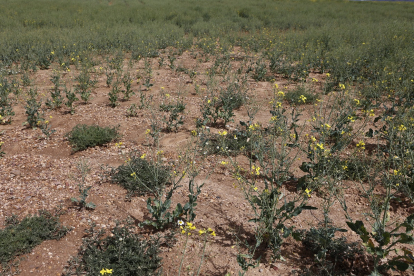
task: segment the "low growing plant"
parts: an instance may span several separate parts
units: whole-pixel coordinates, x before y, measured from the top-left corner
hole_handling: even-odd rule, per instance
[[[166,186],[170,178],[170,170],[169,168],[151,160],[147,160],[146,154],[142,154],[141,156],[133,156],[129,158],[126,164],[122,165],[117,168],[112,170],[111,175],[111,181],[120,185],[128,191],[129,195],[139,195],[152,194]]]
[[[68,140],[72,147],[72,151],[75,152],[84,150],[90,147],[100,146],[120,138],[118,131],[118,127],[101,127],[97,125],[92,125],[78,124],[69,132],[65,136]]]
[[[58,240],[65,236],[69,229],[61,225],[59,221],[59,211],[54,215],[42,209],[37,215],[24,217],[20,222],[15,214],[6,218],[6,227],[0,230],[0,275],[10,275],[12,267],[17,265],[13,261],[16,257],[31,252],[33,248],[45,241],[54,239]]]
[[[96,230],[94,224],[91,225],[90,229],[86,231],[87,236],[83,238],[83,242],[78,254],[70,259],[64,275],[66,276],[75,275],[104,275],[109,274],[125,276],[139,276],[143,275],[148,276],[157,275],[161,274],[160,268],[161,264],[159,237],[154,236],[150,239],[146,239],[134,233],[134,228],[131,221],[126,221],[122,223],[117,222],[115,227],[111,230],[108,236],[104,230]]]

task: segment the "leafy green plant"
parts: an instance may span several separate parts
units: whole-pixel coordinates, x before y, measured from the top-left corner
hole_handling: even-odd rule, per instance
[[[29,94],[29,98],[26,102],[26,106],[25,107],[27,116],[27,120],[26,123],[30,126],[28,127],[34,128],[40,125],[43,119],[43,115],[40,110],[42,104],[40,100],[37,100],[37,90],[30,89]]]
[[[162,120],[166,126],[165,127],[165,131],[169,132],[173,131],[177,131],[180,126],[184,124],[183,120],[184,118],[181,114],[184,112],[185,108],[185,104],[181,101],[177,101],[175,104],[171,103],[166,103],[168,104],[162,103],[160,106],[160,111],[162,111],[168,114],[163,116]],[[169,98],[169,96],[167,93],[168,97],[166,98]]]
[[[110,231],[110,235],[107,235],[104,230],[96,231],[94,223],[87,232],[77,256],[72,257],[67,266],[64,275],[101,275],[108,271],[113,274],[125,276],[129,275],[134,276],[144,275],[149,276],[156,275],[160,275],[161,258],[159,257],[160,249],[159,237],[154,237],[150,239],[146,239],[133,232],[134,228],[131,221],[127,221],[122,223],[118,222],[115,227]]]
[[[75,92],[80,95],[81,99],[86,103],[88,102],[92,91],[92,87],[96,84],[97,81],[92,79],[91,75],[88,68],[84,67],[79,74],[75,79],[78,83],[75,88]]]
[[[125,89],[123,90],[122,91],[124,95],[123,99],[127,101],[128,100],[132,97],[131,96],[135,94],[132,90],[132,84],[133,80],[130,73],[125,73],[123,77],[122,76],[122,81],[124,85]]]
[[[69,132],[65,136],[68,140],[72,147],[72,151],[75,152],[84,150],[90,147],[100,146],[115,140],[119,139],[118,127],[112,127],[114,128],[106,127],[101,127],[97,125],[92,125],[78,124]]]
[[[6,154],[4,153],[6,152],[2,151],[2,147],[4,143],[3,141],[0,141],[0,158],[1,158]]]
[[[130,196],[133,195],[153,194],[158,190],[164,189],[162,188],[167,185],[170,178],[170,169],[162,165],[147,159],[145,154],[142,155],[130,157],[126,164],[122,165],[117,168],[112,170],[111,175],[111,181],[120,185],[128,190]]]
[[[114,108],[118,105],[117,100],[118,102],[118,96],[120,92],[119,82],[117,80],[112,87],[111,90],[108,95],[109,96],[110,104],[111,107]]]
[[[6,227],[0,230],[0,275],[10,275],[11,270],[14,265],[13,260],[18,256],[31,252],[33,248],[40,244],[44,241],[54,239],[58,240],[65,236],[69,229],[61,225],[59,221],[59,211],[54,215],[46,211],[42,210],[37,214],[39,215],[28,216],[19,221],[16,215],[6,218]]]
[[[52,109],[57,109],[61,107],[63,103],[63,96],[61,95],[60,84],[60,77],[59,73],[56,73],[52,76],[51,81],[54,85],[53,89],[51,90],[51,94],[52,100],[48,99],[46,102],[46,106],[47,106]]]
[[[233,115],[234,117],[234,111],[242,106],[246,99],[245,79],[241,79],[237,80],[232,80],[226,89],[220,88],[220,92],[217,96],[212,90],[209,97],[205,98],[201,109],[202,111],[202,118],[198,118],[196,122],[197,127],[204,126],[208,124],[217,125],[221,120],[223,125],[225,125],[232,120]]]
[[[334,233],[341,232],[346,232],[346,229],[337,228],[329,224],[327,225],[321,225],[317,228],[313,227],[308,230],[299,230],[294,234],[301,240],[303,245],[313,254],[315,255],[315,268],[309,269],[312,275],[349,275],[350,271],[340,271],[344,268],[354,268],[353,264],[357,258],[361,257],[363,253],[363,250],[358,242],[349,243],[345,237],[336,238]]]
[[[65,87],[64,89],[67,100],[65,104],[69,109],[70,107],[70,113],[73,114],[74,114],[75,110],[74,105],[73,106],[74,102],[75,102],[79,100],[76,96],[76,95],[72,90]]]
[[[80,194],[79,198],[71,197],[71,201],[78,205],[79,209],[85,208],[88,209],[95,209],[96,207],[95,203],[90,202],[86,202],[86,198],[88,197],[88,193],[92,186],[88,186],[88,187],[85,186],[86,182],[86,178],[90,170],[89,166],[87,161],[83,160],[77,164],[77,168],[80,175],[80,182],[78,183],[79,193]]]
[[[11,93],[12,95],[14,83],[10,81],[6,78],[1,77],[0,82],[0,125],[5,124],[10,124],[12,120],[12,116],[16,115],[15,114],[12,107],[12,100],[10,97]]]

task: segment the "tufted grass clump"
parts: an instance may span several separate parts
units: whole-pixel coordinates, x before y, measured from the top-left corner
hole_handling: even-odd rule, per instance
[[[168,182],[170,178],[170,170],[166,167],[158,163],[146,159],[146,153],[141,156],[132,156],[128,162],[111,171],[112,178],[112,182],[119,184],[129,192],[129,196],[134,195],[142,195],[155,193],[157,190],[161,190]]]
[[[77,124],[70,132],[65,135],[69,141],[72,147],[72,151],[75,152],[84,150],[90,147],[100,146],[110,142],[118,139],[120,136],[118,132],[118,127],[112,127],[114,128],[106,127],[101,127],[97,125],[93,125],[89,126],[84,124]]]
[[[83,243],[77,256],[71,258],[67,267],[63,275],[104,275],[106,273],[114,275],[134,276],[143,275],[148,276],[155,275],[159,275],[158,271],[161,264],[161,259],[158,255],[160,251],[159,237],[154,237],[148,240],[146,240],[133,232],[133,228],[128,221],[124,224],[117,224],[110,234],[106,235],[105,230],[97,231],[92,224],[90,229],[86,231],[87,237],[83,238]]]
[[[28,216],[20,221],[18,220],[17,216],[13,215],[10,217],[6,218],[6,227],[7,228],[0,230],[0,276],[2,271],[7,273],[3,275],[10,275],[6,272],[15,265],[12,261],[18,256],[31,252],[33,248],[40,244],[45,240],[60,239],[70,230],[60,224],[58,215],[53,215],[46,211],[42,210],[35,216]]]

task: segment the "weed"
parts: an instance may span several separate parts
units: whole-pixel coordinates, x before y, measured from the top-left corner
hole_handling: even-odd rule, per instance
[[[115,227],[110,231],[110,235],[106,235],[104,230],[96,231],[94,223],[87,232],[77,256],[72,257],[67,266],[64,275],[102,275],[108,271],[117,275],[145,275],[149,276],[154,275],[160,275],[159,267],[161,265],[159,238],[155,237],[147,240],[133,232],[134,228],[131,221],[127,221],[122,223],[118,222]]]
[[[18,220],[17,216],[13,215],[10,217],[6,218],[6,228],[0,230],[0,256],[1,275],[11,275],[8,274],[14,265],[12,261],[18,256],[31,252],[34,247],[35,247],[45,240],[57,239],[58,240],[64,236],[70,230],[59,223],[59,213],[57,212],[55,216],[48,212],[41,209],[38,214],[38,215],[26,217],[20,221]]]
[[[92,91],[91,88],[95,85],[97,81],[92,79],[88,67],[83,67],[80,73],[75,79],[78,83],[75,88],[75,92],[80,95],[81,99],[86,103],[88,102]]]
[[[54,85],[54,87],[51,91],[51,94],[52,100],[48,99],[45,105],[52,109],[57,109],[61,107],[63,103],[63,96],[61,95],[60,84],[60,75],[57,73],[56,73],[52,76],[51,81]]]
[[[79,198],[71,197],[71,201],[78,205],[79,209],[85,208],[88,209],[95,209],[96,205],[94,203],[90,202],[86,202],[86,198],[88,197],[88,193],[92,186],[88,186],[88,187],[85,186],[86,182],[86,178],[90,170],[88,162],[84,160],[82,160],[77,164],[77,168],[80,175],[80,182],[78,183],[79,193],[80,194]]]
[[[76,95],[72,90],[65,87],[64,89],[67,100],[65,104],[69,109],[70,107],[70,113],[73,114],[74,114],[75,110],[74,105],[73,106],[74,102],[75,102],[79,100],[76,96]]]
[[[106,127],[101,127],[97,125],[93,125],[89,126],[84,124],[78,124],[69,132],[65,136],[68,140],[72,147],[72,151],[75,152],[84,150],[90,147],[100,146],[120,138],[118,131],[118,127],[112,127],[114,128]]]
[[[26,123],[30,126],[28,127],[34,128],[40,125],[43,119],[43,115],[40,110],[41,106],[41,101],[37,101],[37,90],[30,89],[29,94],[29,98],[26,102],[26,106],[25,107],[27,116],[27,120]]]
[[[133,156],[124,164],[115,169],[112,170],[111,177],[112,182],[116,183],[127,189],[129,195],[142,195],[155,193],[157,190],[161,190],[167,185],[170,178],[170,171],[168,167],[166,167],[147,159],[145,154],[138,156]]]

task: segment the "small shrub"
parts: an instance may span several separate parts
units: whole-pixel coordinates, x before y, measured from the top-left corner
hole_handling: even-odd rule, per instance
[[[168,168],[158,164],[145,160],[145,154],[140,157],[132,157],[126,164],[122,165],[115,169],[113,169],[111,173],[112,177],[112,182],[116,183],[127,189],[130,195],[142,195],[152,193],[165,187],[170,177],[170,173]]]
[[[6,218],[6,228],[0,231],[0,271],[7,271],[8,267],[12,266],[11,262],[16,257],[31,252],[32,249],[41,243],[46,240],[57,239],[57,240],[63,237],[69,231],[70,230],[60,224],[58,216],[54,216],[50,213],[46,211],[39,211],[38,216],[28,216],[19,222],[16,215]],[[6,273],[5,275],[10,275]]]
[[[112,127],[114,128],[106,127],[105,128],[95,125],[90,126],[83,124],[82,125],[78,125],[73,128],[70,132],[65,135],[69,141],[72,146],[72,150],[75,152],[84,150],[90,147],[100,146],[115,140],[119,139],[118,127]]]
[[[105,231],[96,231],[93,224],[87,233],[87,237],[83,239],[83,243],[77,256],[73,257],[70,261],[64,275],[102,275],[101,270],[112,271],[112,275],[129,276],[144,276],[159,275],[158,269],[161,264],[161,259],[158,255],[160,251],[159,246],[159,238],[153,238],[149,240],[145,240],[136,234],[132,233],[132,228],[131,223],[127,222],[125,226],[122,226],[117,223],[116,227],[111,230],[111,235],[105,235]]]

